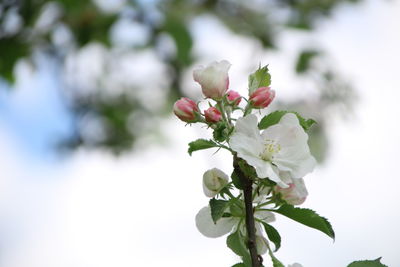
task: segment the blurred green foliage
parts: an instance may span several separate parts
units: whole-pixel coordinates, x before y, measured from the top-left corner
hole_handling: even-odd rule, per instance
[[[106,98],[100,89],[96,94],[85,95],[72,91],[65,95],[72,113],[76,119],[75,131],[69,140],[63,140],[63,144],[73,147],[84,146],[104,147],[116,153],[131,149],[140,136],[149,134],[145,131],[131,131],[136,124],[131,115],[141,114],[133,117],[142,120],[157,120],[160,115],[168,114],[173,101],[184,94],[182,87],[182,77],[187,69],[200,59],[193,56],[194,38],[190,23],[200,16],[207,14],[216,18],[233,33],[249,37],[259,41],[265,51],[279,48],[276,44],[280,34],[286,30],[312,31],[319,22],[328,17],[340,6],[347,3],[360,2],[356,0],[258,0],[241,1],[237,0],[194,0],[108,1],[110,7],[100,5],[107,1],[69,0],[46,1],[42,0],[3,0],[0,4],[0,75],[12,84],[14,80],[13,69],[18,59],[31,58],[35,52],[40,51],[58,60],[62,67],[70,54],[76,53],[90,43],[100,42],[108,49],[112,49],[116,44],[111,41],[110,31],[122,17],[145,27],[149,35],[142,44],[129,46],[125,48],[131,52],[138,52],[149,49],[155,52],[166,68],[169,77],[168,83],[164,85],[167,100],[159,106],[158,110],[152,110],[135,97],[123,93],[111,98]],[[298,58],[293,67],[293,71],[299,75],[313,80],[321,89],[318,107],[326,108],[327,104],[338,103],[342,105],[344,99],[348,99],[349,89],[334,72],[328,69],[318,69],[311,63],[317,58],[323,61],[323,48],[300,48]],[[84,138],[81,122],[88,114],[93,115],[104,129],[102,137],[97,139]],[[61,45],[54,40],[55,29],[61,25],[73,36],[67,45]],[[170,36],[176,51],[167,55],[160,53],[158,43],[162,36]],[[324,143],[323,116],[316,118],[320,126],[314,131],[319,134],[318,143]],[[289,105],[309,113],[306,106],[314,103],[289,103]],[[39,24],[48,17],[48,25]],[[93,85],[106,86],[93,80]],[[286,110],[288,103],[282,103]],[[324,114],[317,110],[318,115]],[[319,154],[323,155],[323,148]],[[119,8],[114,7],[119,3]]]

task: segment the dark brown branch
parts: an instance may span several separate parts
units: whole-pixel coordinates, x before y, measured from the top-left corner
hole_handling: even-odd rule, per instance
[[[238,164],[239,158],[235,155],[233,164],[234,170],[238,176],[243,187],[245,206],[246,217],[245,219],[248,236],[248,241],[247,245],[249,250],[252,262],[252,267],[262,267],[262,258],[257,252],[256,244],[255,225],[253,206],[252,201],[253,201],[252,196],[252,187],[253,181],[243,173]]]

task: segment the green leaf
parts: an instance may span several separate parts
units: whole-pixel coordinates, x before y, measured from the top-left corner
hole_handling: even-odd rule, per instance
[[[380,262],[381,257],[379,258],[374,260],[370,260],[358,261],[353,262],[346,267],[388,267]]]
[[[243,186],[240,180],[240,179],[235,171],[233,171],[231,175],[232,182],[234,186],[238,189],[243,190],[244,187]]]
[[[209,202],[209,203],[211,210],[211,216],[215,224],[223,215],[225,211],[229,204],[229,201],[223,200],[217,200],[214,198],[212,198]]]
[[[271,83],[271,75],[269,74],[268,65],[267,65],[263,67],[259,67],[259,69],[249,76],[248,82],[249,90],[249,95],[250,95],[256,90],[261,87],[268,87]]]
[[[295,113],[299,119],[300,123],[300,124],[306,132],[307,131],[311,128],[312,125],[316,123],[316,121],[312,119],[307,119],[307,120],[301,117],[299,114]]]
[[[259,179],[259,184],[263,186],[264,187],[274,187],[277,183],[273,181],[268,179],[269,178],[262,178],[264,179]]]
[[[244,204],[243,200],[239,199],[236,200],[239,202],[236,202],[241,204],[238,204],[243,206],[243,208],[238,206],[239,205],[231,205],[230,208],[230,212],[233,216],[238,217],[242,217],[246,216],[244,214]]]
[[[232,266],[233,267],[245,267],[247,266],[243,263],[238,263]]]
[[[202,150],[214,147],[218,147],[218,144],[211,140],[201,139],[196,139],[198,140],[189,143],[189,147],[188,152],[191,157],[192,153],[192,152],[200,150]]]
[[[0,38],[0,51],[8,51],[1,53],[0,61],[0,76],[1,76],[11,83],[15,83],[14,71],[14,67],[17,62],[20,58],[26,57],[29,53],[30,47],[21,39],[16,36],[8,37],[4,37]]]
[[[165,30],[170,36],[174,40],[177,51],[176,59],[178,60],[180,64],[184,66],[190,64],[192,60],[191,55],[191,51],[193,44],[193,40],[190,32],[188,28],[188,24],[184,22],[183,17],[176,14],[168,14],[165,24]]]
[[[273,267],[285,267],[277,258],[273,257],[272,256]]]
[[[278,123],[282,117],[284,115],[288,113],[288,111],[275,111],[263,117],[259,123],[258,126],[260,130],[265,129],[269,127]]]
[[[275,111],[263,117],[260,122],[258,126],[260,130],[265,129],[269,127],[278,123],[284,115],[288,113],[292,113],[296,115],[299,121],[299,123],[303,128],[306,131],[310,129],[310,128],[316,121],[312,119],[306,119],[304,118],[296,112],[290,111]]]
[[[300,73],[304,73],[308,71],[310,67],[312,59],[316,56],[319,55],[319,52],[314,50],[306,50],[304,51],[303,51],[299,54],[296,65],[296,72],[300,74]]]
[[[275,247],[275,248],[274,252],[278,251],[281,245],[281,237],[278,231],[272,226],[264,222],[262,222],[262,223],[267,234],[269,240],[274,243]]]
[[[314,211],[310,209],[300,208],[291,205],[285,204],[278,209],[273,211],[280,214],[285,216],[305,225],[318,230],[326,234],[333,239],[335,238],[335,234],[333,229],[331,225],[327,219],[319,215]]]
[[[242,257],[243,262],[243,266],[250,267],[252,266],[251,262],[251,258],[248,250],[246,245],[245,244],[244,237],[240,235],[240,231],[236,231],[236,232],[232,234],[227,237],[227,246],[236,254]]]
[[[274,255],[271,250],[269,250],[269,254],[271,258],[273,265],[273,267],[285,267],[283,263],[278,260]]]
[[[213,132],[213,136],[216,141],[221,142],[225,141],[227,137],[226,128],[227,128],[225,123],[223,122],[219,122],[216,126],[216,127]]]
[[[236,231],[228,236],[227,239],[227,246],[236,254],[240,256],[244,255],[246,252],[246,247],[243,247],[242,245],[243,241],[242,243],[240,239],[239,231]]]

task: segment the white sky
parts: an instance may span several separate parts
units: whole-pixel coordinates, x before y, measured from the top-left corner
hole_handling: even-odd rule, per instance
[[[223,152],[213,156],[211,152],[199,152],[190,157],[186,153],[187,143],[205,132],[199,129],[186,127],[173,117],[162,125],[171,141],[167,147],[156,147],[118,159],[101,152],[78,151],[71,158],[53,165],[37,165],[22,155],[23,147],[4,122],[0,121],[0,163],[3,169],[0,181],[0,267],[40,267],[179,266],[230,266],[238,261],[225,244],[225,238],[207,239],[196,231],[194,217],[198,210],[209,202],[202,192],[201,181],[202,173],[209,168],[218,167],[230,174],[231,169],[229,156]],[[338,237],[334,243],[321,233],[280,217],[274,224],[283,237],[282,248],[276,255],[286,264],[298,262],[307,267],[332,267],[345,266],[353,260],[383,258],[383,262],[391,267],[400,266],[397,243],[400,239],[400,219],[398,205],[400,198],[398,193],[400,175],[396,172],[399,159],[400,140],[399,115],[400,80],[397,73],[400,59],[400,3],[369,1],[367,5],[340,10],[334,20],[321,26],[314,39],[327,46],[337,65],[353,82],[361,99],[356,110],[356,119],[346,122],[332,121],[329,131],[332,147],[328,163],[305,178],[310,195],[304,206],[313,209],[331,221]],[[229,47],[210,47],[205,52],[212,60],[225,58],[233,63],[231,70],[231,86],[241,88],[244,78],[243,67],[251,54],[246,48],[251,48],[253,44],[234,39]],[[278,83],[284,69],[277,63],[273,73],[274,80]],[[243,53],[237,53],[237,47],[243,47]]]

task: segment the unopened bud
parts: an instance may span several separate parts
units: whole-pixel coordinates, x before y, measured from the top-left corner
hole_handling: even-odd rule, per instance
[[[271,103],[275,96],[275,91],[270,89],[270,87],[261,87],[259,88],[251,94],[249,100],[253,108],[266,108]]]
[[[184,97],[176,101],[173,107],[174,114],[181,120],[185,122],[193,122],[197,121],[197,114],[199,110],[196,103],[192,100]]]
[[[215,107],[211,107],[204,111],[206,121],[210,123],[215,123],[219,121],[220,121],[222,116],[220,111],[216,108]]]
[[[229,92],[228,90],[227,96],[229,103],[235,106],[239,105],[239,104],[241,101],[241,96],[238,92],[231,90]]]
[[[207,171],[203,174],[203,188],[204,194],[208,197],[213,197],[228,183],[229,177],[222,171],[216,168],[214,168]]]
[[[306,199],[308,195],[308,193],[304,183],[304,181],[301,177],[297,179],[295,178],[292,179],[293,183],[289,183],[289,187],[285,188],[278,186],[275,187],[275,192],[281,194],[281,198],[287,202],[288,204],[295,205],[301,205]]]
[[[229,86],[229,82],[228,71],[231,65],[228,61],[223,60],[220,62],[215,61],[206,67],[202,66],[193,71],[193,79],[201,85],[203,94],[208,98],[211,98],[215,100],[220,100],[225,94]]]

